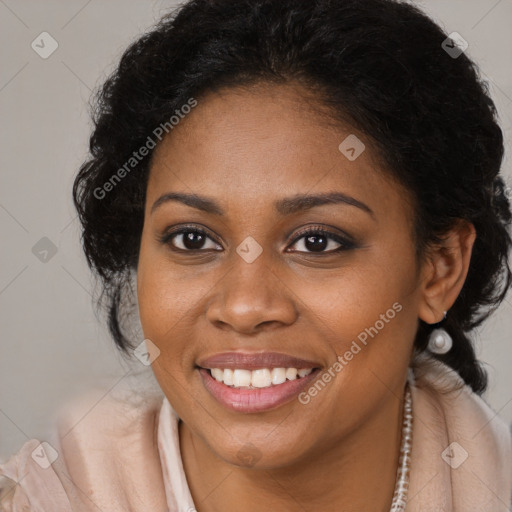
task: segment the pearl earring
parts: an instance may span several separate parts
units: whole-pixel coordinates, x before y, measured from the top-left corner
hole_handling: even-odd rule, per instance
[[[430,334],[428,344],[428,350],[435,354],[445,354],[450,351],[453,345],[453,341],[451,337],[445,329],[441,328],[435,328]],[[445,310],[443,320],[436,325],[440,325],[446,317],[447,313]]]

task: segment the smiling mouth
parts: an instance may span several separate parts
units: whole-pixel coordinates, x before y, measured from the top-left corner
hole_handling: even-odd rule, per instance
[[[282,368],[264,368],[253,370],[242,369],[216,368],[207,369],[212,377],[217,381],[233,389],[259,389],[275,387],[288,381],[292,381],[306,377],[318,368]]]
[[[291,355],[274,352],[248,352],[232,351],[217,354],[198,361],[196,366],[204,387],[215,400],[227,408],[237,412],[248,413],[254,413],[263,412],[277,408],[296,399],[301,392],[317,378],[322,366],[317,362],[296,357]]]
[[[204,387],[214,399],[228,409],[240,413],[261,413],[275,409],[293,401],[316,379],[321,371],[319,367],[303,369],[287,368],[261,368],[256,370],[217,368],[207,369],[198,367],[199,373]]]

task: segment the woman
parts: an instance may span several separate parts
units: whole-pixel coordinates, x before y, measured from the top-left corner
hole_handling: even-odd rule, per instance
[[[512,460],[510,432],[481,397],[487,382],[471,343],[471,333],[504,298],[510,286],[510,207],[500,173],[504,145],[494,106],[458,38],[450,37],[414,6],[392,0],[195,0],[188,2],[129,47],[98,97],[90,156],[75,179],[74,198],[83,228],[83,247],[90,266],[102,280],[112,336],[122,353],[133,354],[151,367],[163,394],[134,393],[123,400],[109,395],[81,421],[61,420],[58,439],[46,445],[32,439],[0,469],[8,480],[2,510],[161,510],[202,512],[269,509],[283,511],[507,511],[511,504]],[[124,321],[132,277],[136,280],[138,313],[145,340],[129,339]]]

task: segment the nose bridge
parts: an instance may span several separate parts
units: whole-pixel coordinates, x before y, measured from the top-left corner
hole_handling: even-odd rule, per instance
[[[262,324],[292,324],[296,317],[296,308],[292,297],[286,292],[286,288],[272,269],[269,260],[269,254],[265,254],[261,250],[256,257],[256,249],[251,241],[247,240],[238,246],[237,253],[233,255],[233,261],[230,270],[218,284],[214,299],[210,302],[207,314],[210,321],[218,325],[229,325],[232,329],[242,332],[252,332]]]

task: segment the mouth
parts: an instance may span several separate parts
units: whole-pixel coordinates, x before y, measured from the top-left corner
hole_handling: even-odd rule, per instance
[[[234,389],[262,389],[277,386],[289,381],[303,378],[312,373],[313,368],[308,368],[300,369],[299,368],[263,368],[255,370],[239,369],[223,369],[217,368],[209,369],[210,374],[215,380],[224,384]]]
[[[198,370],[205,388],[216,400],[229,409],[246,413],[261,412],[276,408],[295,399],[307,385],[315,379],[320,369],[320,364],[278,353],[261,353],[251,354],[235,352],[220,354],[203,361],[198,366]]]

